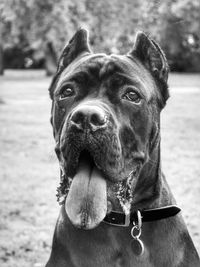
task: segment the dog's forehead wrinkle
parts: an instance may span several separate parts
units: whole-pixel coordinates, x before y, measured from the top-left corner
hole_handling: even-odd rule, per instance
[[[89,79],[90,80],[94,79],[95,81],[99,81],[103,79],[107,75],[112,74],[110,73],[114,71],[113,63],[110,63],[110,56],[109,56],[105,54],[95,54],[91,56],[85,56],[79,59],[79,61],[72,62],[62,73],[58,82],[56,86],[56,90],[61,87],[61,85],[67,81],[75,79],[79,79],[85,80]]]
[[[99,76],[100,80],[105,80],[107,77],[112,75],[116,73],[117,72],[121,71],[121,67],[117,64],[116,63],[111,57],[111,56],[104,58],[102,66],[99,72]]]
[[[60,78],[62,80],[78,71],[85,69],[87,69],[90,64],[94,64],[95,61],[98,64],[101,60],[101,58],[103,58],[107,55],[103,54],[89,54],[91,55],[86,55],[82,57],[77,60],[75,60],[63,70],[63,71]]]
[[[104,81],[110,78],[114,81],[121,81],[119,84],[123,83],[128,85],[130,83],[135,86],[140,91],[142,95],[146,97],[147,101],[151,101],[151,98],[155,97],[157,93],[156,86],[152,80],[151,76],[138,60],[133,58],[129,58],[128,56],[118,55],[94,54],[86,55],[81,58],[77,61],[72,62],[63,72],[57,84],[56,89],[61,87],[64,82],[70,79],[81,77],[89,78],[92,79],[92,78],[99,82]]]

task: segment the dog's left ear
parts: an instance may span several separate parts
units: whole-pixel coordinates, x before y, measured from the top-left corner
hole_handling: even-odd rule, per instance
[[[162,84],[164,88],[161,88],[161,92],[163,99],[165,103],[169,96],[169,93],[167,89],[167,85],[168,75],[169,69],[167,61],[165,56],[164,53],[156,42],[148,37],[147,36],[146,34],[142,32],[138,32],[136,36],[136,38],[135,43],[133,48],[130,52],[129,55],[130,55],[137,58],[142,62],[155,78],[156,79]]]

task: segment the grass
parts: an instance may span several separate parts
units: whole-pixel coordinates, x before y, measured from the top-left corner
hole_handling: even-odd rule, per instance
[[[9,267],[39,267],[44,265],[48,258],[50,251],[53,232],[59,209],[55,196],[56,188],[59,182],[59,172],[57,160],[54,154],[54,141],[52,135],[52,130],[49,122],[50,114],[50,102],[47,89],[51,79],[45,77],[43,72],[33,71],[7,71],[4,76],[0,78],[0,145],[1,149],[0,156],[0,242],[0,266]],[[198,251],[200,252],[200,211],[199,206],[200,194],[200,116],[198,111],[200,103],[200,77],[196,75],[175,74],[170,77],[171,97],[166,108],[162,113],[162,157],[163,169],[179,205],[183,210],[183,215]]]

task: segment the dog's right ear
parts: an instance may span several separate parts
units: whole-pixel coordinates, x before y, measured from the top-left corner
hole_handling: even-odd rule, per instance
[[[56,81],[58,77],[65,68],[74,60],[79,56],[82,54],[92,53],[90,52],[92,52],[90,48],[88,40],[89,34],[87,30],[82,28],[77,31],[69,42],[64,48],[61,54],[59,61],[58,60],[57,70],[52,80],[51,84],[49,88],[49,91],[51,99],[53,98],[53,89]]]
[[[89,35],[87,30],[82,28],[80,28],[75,34],[69,42],[64,48],[58,61],[57,70],[49,89],[51,99],[53,95],[53,89],[52,89],[57,78],[66,67],[79,56],[82,54],[91,53],[91,51],[88,40]]]
[[[87,30],[82,28],[78,30],[69,42],[64,48],[60,57],[58,64],[58,70],[61,68],[65,68],[77,57],[81,54],[84,53],[91,53],[90,47],[88,41],[88,37],[89,35]]]

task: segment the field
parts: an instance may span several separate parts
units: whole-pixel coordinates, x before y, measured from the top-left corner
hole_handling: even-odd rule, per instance
[[[54,141],[52,135],[52,130],[49,122],[50,114],[50,100],[48,96],[48,86],[51,80],[45,77],[42,71],[8,71],[0,79],[0,197],[0,267],[40,267],[44,265],[48,258],[50,251],[53,232],[59,209],[55,195],[59,180],[59,172],[57,160],[54,154]],[[170,79],[171,97],[162,115],[162,166],[170,185],[179,205],[195,244],[200,254],[200,135],[200,75],[188,74],[172,74]]]

